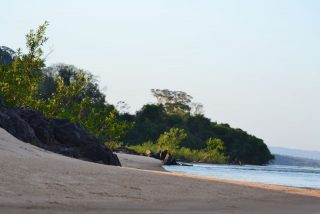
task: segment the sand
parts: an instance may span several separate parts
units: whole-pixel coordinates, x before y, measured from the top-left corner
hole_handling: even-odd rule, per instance
[[[160,160],[153,158],[149,158],[149,157],[133,155],[121,153],[116,153],[122,165],[122,167],[140,169],[146,170],[161,171],[165,171],[163,167],[162,169],[162,164]]]
[[[320,214],[320,195],[318,190],[308,190],[299,188],[303,195],[289,188],[281,187],[273,189],[271,185],[261,185],[232,182],[222,180],[210,179],[203,177],[188,176],[157,170],[162,168],[157,160],[144,157],[121,154],[119,155],[124,167],[109,166],[87,162],[66,157],[48,152],[28,144],[19,141],[0,128],[0,213],[79,213],[190,213],[287,213]]]

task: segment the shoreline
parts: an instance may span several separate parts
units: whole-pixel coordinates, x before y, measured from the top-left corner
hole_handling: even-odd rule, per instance
[[[16,214],[20,213],[33,214],[62,213],[73,214],[120,213],[129,214],[170,213],[174,214],[185,213],[212,213],[227,214],[231,213],[244,214],[254,214],[258,212],[262,214],[276,213],[291,214],[299,214],[303,213],[318,214],[320,209],[320,201],[317,191],[303,189],[275,187],[222,180],[196,176],[192,176],[164,171],[158,171],[162,168],[160,161],[151,159],[147,157],[120,155],[120,159],[125,159],[122,167],[99,164],[71,158],[56,154],[22,142],[0,129],[0,213]]]
[[[181,173],[169,171],[163,168],[161,162],[157,159],[150,157],[140,155],[136,155],[123,153],[116,153],[118,156],[120,161],[123,165],[122,167],[124,168],[141,170],[158,174],[162,174],[172,176],[182,177],[194,179],[199,179],[214,182],[221,182],[227,184],[232,184],[258,188],[270,190],[279,191],[291,194],[295,194],[307,196],[320,197],[320,189],[312,188],[300,187],[296,187],[280,185],[270,184],[266,184],[251,182],[232,180],[203,176],[193,175],[185,173]]]
[[[251,182],[232,180],[218,178],[214,178],[206,176],[202,176],[192,175],[184,173],[180,173],[168,171],[144,170],[145,171],[152,172],[158,174],[163,174],[171,176],[183,177],[187,178],[194,179],[204,180],[212,182],[218,182],[227,184],[231,184],[249,187],[259,188],[262,189],[278,191],[283,192],[290,194],[295,194],[299,195],[316,197],[320,198],[320,189],[310,188],[300,187],[296,187],[280,185],[270,184],[266,184]]]

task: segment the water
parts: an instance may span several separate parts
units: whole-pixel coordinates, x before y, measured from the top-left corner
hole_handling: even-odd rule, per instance
[[[165,170],[176,172],[194,175],[206,176],[208,177],[250,182],[266,184],[272,184],[297,187],[315,188],[320,189],[320,168],[309,167],[287,166],[273,165],[261,166],[245,165],[241,166],[231,165],[198,164],[194,164],[193,166],[164,166]]]

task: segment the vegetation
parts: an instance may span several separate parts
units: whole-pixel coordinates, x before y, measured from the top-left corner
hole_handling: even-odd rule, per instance
[[[22,53],[20,49],[14,55],[13,61],[7,60],[10,55],[1,54],[6,57],[5,63],[0,63],[0,96],[9,106],[30,108],[41,111],[49,118],[63,118],[77,123],[88,132],[105,142],[107,146],[114,148],[126,146],[135,150],[140,153],[144,153],[148,150],[154,152],[162,150],[167,150],[178,158],[189,161],[197,161],[221,163],[235,163],[264,164],[273,158],[263,140],[251,135],[240,129],[231,128],[228,124],[217,124],[204,116],[202,104],[193,102],[192,97],[185,92],[155,89],[150,90],[159,103],[146,105],[134,115],[129,114],[117,109],[112,105],[107,103],[104,95],[99,89],[99,85],[93,75],[74,66],[61,64],[46,67],[42,47],[48,39],[44,33],[49,23],[45,22],[37,31],[30,31],[26,36],[27,53]]]
[[[45,60],[44,62],[42,47],[47,40],[45,33],[48,23],[46,22],[35,32],[31,30],[26,36],[26,46],[28,51],[25,55],[19,50],[15,56],[13,62],[9,64],[0,64],[0,95],[7,105],[15,107],[26,107],[42,111],[47,117],[54,118],[63,118],[77,123],[83,128],[103,141],[111,141],[115,142],[120,140],[132,126],[133,124],[121,118],[119,113],[113,105],[106,103],[105,96],[100,92],[97,82],[91,74],[75,67],[61,64],[49,67],[45,67]]]
[[[262,140],[246,133],[246,132],[240,129],[231,128],[228,124],[218,124],[201,114],[194,115],[189,113],[177,114],[168,113],[162,104],[147,104],[139,111],[133,117],[134,124],[133,128],[129,130],[123,141],[128,145],[139,145],[143,142],[157,142],[160,135],[173,127],[179,128],[184,130],[187,136],[180,144],[181,147],[190,149],[190,151],[181,149],[186,154],[193,154],[192,150],[198,152],[207,150],[208,142],[210,142],[214,139],[220,139],[223,143],[223,149],[217,149],[216,154],[221,154],[224,158],[217,157],[217,162],[221,162],[222,159],[232,163],[264,164],[268,162],[272,157],[269,150]],[[194,158],[193,160],[205,159],[205,154],[199,158]],[[196,157],[196,155],[187,155],[190,156]],[[211,162],[214,158],[210,158]]]
[[[186,132],[182,129],[176,128],[172,128],[167,132],[162,133],[157,141],[158,147],[159,145],[160,150],[165,150],[172,151],[172,152],[179,148],[180,148],[180,144],[185,140],[187,136]]]
[[[221,153],[216,150],[203,149],[199,150],[193,150],[189,148],[183,147],[180,147],[176,148],[171,148],[167,150],[172,154],[179,160],[190,162],[216,163],[228,163],[228,158]],[[129,146],[130,149],[132,149],[138,153],[147,155],[149,151],[150,152],[154,154],[156,154],[162,151],[161,146],[157,143],[153,143],[151,140],[140,145]]]

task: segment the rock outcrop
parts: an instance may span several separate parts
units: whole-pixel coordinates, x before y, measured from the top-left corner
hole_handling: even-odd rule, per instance
[[[76,124],[63,119],[47,119],[41,112],[28,109],[16,108],[7,108],[0,102],[0,127],[6,130],[14,136],[22,141],[33,144],[44,149],[71,157],[87,160],[89,161],[119,166],[121,165],[117,156],[101,142],[96,138],[92,136],[82,129]]]
[[[162,161],[163,165],[177,165],[176,159],[166,150],[165,150],[161,152],[160,155],[160,160]]]

